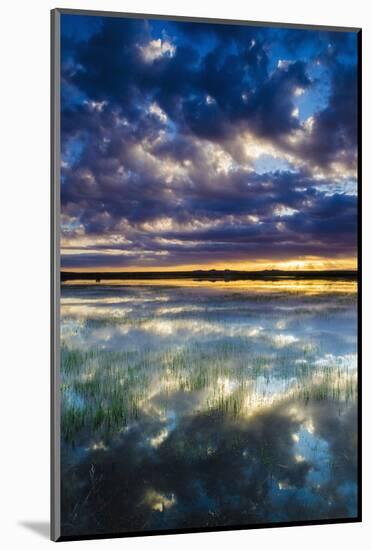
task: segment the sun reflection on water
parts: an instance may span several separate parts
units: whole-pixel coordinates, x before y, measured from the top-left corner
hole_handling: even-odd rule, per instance
[[[335,280],[317,279],[311,280],[288,278],[276,280],[233,280],[229,281],[221,280],[174,279],[151,279],[135,280],[125,279],[109,280],[101,279],[100,284],[94,281],[81,279],[67,281],[63,282],[63,286],[113,286],[136,287],[140,286],[161,287],[194,288],[204,288],[224,291],[229,290],[242,292],[261,293],[270,293],[281,292],[298,293],[304,295],[314,295],[326,293],[357,293],[357,282],[353,280],[343,280],[339,279]]]

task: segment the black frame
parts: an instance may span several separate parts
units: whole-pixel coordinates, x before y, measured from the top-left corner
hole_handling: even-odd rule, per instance
[[[50,537],[54,542],[84,540],[146,536],[259,529],[269,528],[354,523],[362,522],[362,343],[362,28],[340,27],[321,25],[264,22],[168,15],[129,13],[89,10],[56,8],[51,11],[51,197],[51,219],[50,223],[51,263],[51,338],[50,342],[51,360],[51,424],[50,428],[51,446],[51,494]],[[357,277],[358,290],[357,295],[357,363],[358,388],[357,411],[358,448],[357,459],[357,517],[351,518],[265,523],[243,525],[212,527],[169,529],[74,536],[61,536],[60,529],[60,388],[59,382],[60,364],[60,349],[59,344],[60,330],[59,317],[60,295],[60,255],[59,244],[60,228],[59,224],[60,204],[60,18],[63,14],[110,17],[167,20],[204,23],[289,28],[338,32],[357,32],[357,154],[357,195],[358,199],[357,220],[357,260],[358,264]]]

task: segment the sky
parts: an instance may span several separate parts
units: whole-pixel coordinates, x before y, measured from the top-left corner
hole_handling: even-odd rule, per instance
[[[202,269],[329,269],[356,268],[357,242],[357,33],[286,28],[72,15],[61,15],[61,265],[63,270],[88,271],[158,271]]]

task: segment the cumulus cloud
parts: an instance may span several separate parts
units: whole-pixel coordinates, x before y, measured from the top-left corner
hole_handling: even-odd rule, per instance
[[[205,264],[268,258],[279,260],[305,256],[323,256],[334,259],[355,256],[357,200],[354,190],[357,144],[356,42],[355,33],[329,33],[322,31],[307,31],[111,18],[83,18],[83,36],[68,22],[72,16],[62,15],[62,247],[64,267],[140,267]],[[301,111],[309,114],[303,121]],[[325,94],[322,82],[328,83]]]

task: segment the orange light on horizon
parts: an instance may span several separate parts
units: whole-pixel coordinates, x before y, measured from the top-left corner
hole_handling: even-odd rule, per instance
[[[357,258],[348,258],[334,259],[310,256],[302,257],[278,261],[263,259],[252,261],[242,261],[220,262],[200,264],[169,265],[165,266],[153,265],[144,267],[142,266],[101,266],[70,268],[60,268],[66,272],[97,272],[101,273],[108,272],[149,272],[153,271],[164,272],[207,270],[215,269],[220,270],[253,271],[272,270],[297,271],[306,270],[310,271],[333,270],[357,270]]]

